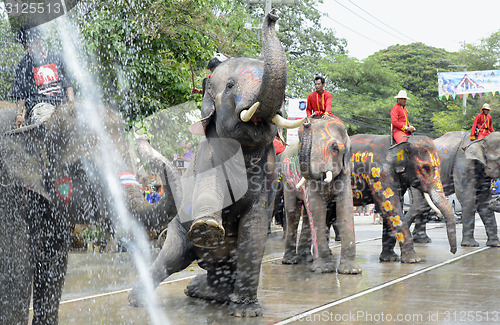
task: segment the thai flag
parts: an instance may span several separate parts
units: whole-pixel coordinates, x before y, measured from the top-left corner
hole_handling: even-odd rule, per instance
[[[139,187],[140,188],[141,187],[138,181],[136,180],[135,175],[134,173],[130,172],[120,172],[120,182],[125,186]]]

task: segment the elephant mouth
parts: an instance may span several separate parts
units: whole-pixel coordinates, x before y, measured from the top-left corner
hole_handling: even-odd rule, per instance
[[[250,121],[256,126],[257,126],[261,125],[264,121],[261,117],[252,117]]]
[[[239,114],[241,121],[246,122],[244,123],[251,122],[256,126],[262,125],[266,121],[261,117],[255,115],[260,105],[260,102],[255,102],[250,108],[241,110]],[[305,118],[299,120],[291,121],[287,120],[277,113],[272,117],[271,122],[276,125],[284,128],[289,129],[300,127],[304,122]]]

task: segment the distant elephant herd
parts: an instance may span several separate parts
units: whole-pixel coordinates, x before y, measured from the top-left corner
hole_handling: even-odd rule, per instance
[[[500,177],[500,133],[494,132],[484,139],[471,142],[466,132],[451,132],[434,141],[426,136],[412,136],[405,142],[393,146],[389,135],[357,135],[349,137],[342,121],[334,116],[291,121],[282,117],[281,109],[286,85],[286,57],[275,31],[276,14],[273,10],[265,18],[262,29],[263,55],[260,59],[232,58],[222,63],[212,74],[207,84],[201,109],[202,119],[190,127],[191,132],[204,136],[188,169],[181,177],[174,167],[143,138],[137,139],[137,148],[150,165],[162,171],[165,191],[161,200],[153,204],[144,201],[128,150],[122,118],[114,110],[103,106],[69,105],[59,108],[47,122],[12,130],[15,112],[13,104],[1,102],[0,126],[4,132],[0,138],[0,210],[0,324],[28,324],[31,294],[33,298],[33,324],[57,324],[59,307],[66,271],[71,224],[104,221],[111,223],[124,222],[116,214],[130,214],[132,227],[138,223],[147,229],[169,224],[167,239],[149,271],[154,287],[172,274],[181,271],[195,261],[207,272],[192,279],[185,292],[189,296],[229,304],[229,314],[241,317],[262,316],[262,310],[257,298],[260,270],[265,246],[269,217],[272,213],[277,190],[275,184],[280,173],[287,220],[284,265],[308,261],[312,272],[362,273],[356,259],[353,207],[373,203],[383,218],[383,242],[379,261],[415,263],[420,261],[412,242],[427,239],[424,222],[420,220],[413,237],[408,227],[431,206],[445,217],[450,250],[453,254],[457,251],[455,218],[446,196],[455,192],[463,207],[462,221],[463,225],[462,246],[479,246],[474,237],[475,212],[478,211],[486,229],[488,246],[499,246],[494,210],[490,205],[489,180]],[[277,157],[272,143],[279,128],[299,128],[299,141],[290,145]],[[326,233],[332,224],[338,229],[341,245],[340,264],[335,266]],[[142,306],[147,299],[145,286],[138,283],[129,294],[128,301],[133,306]],[[417,195],[407,216],[403,214],[402,197],[409,188]],[[297,248],[297,236],[302,207],[302,230]],[[394,253],[396,242],[400,245],[401,255]]]

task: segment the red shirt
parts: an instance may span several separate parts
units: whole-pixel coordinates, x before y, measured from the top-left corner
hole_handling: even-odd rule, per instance
[[[277,155],[281,153],[285,150],[285,146],[282,143],[282,142],[275,138],[273,141],[273,146],[274,144],[275,151]]]
[[[316,91],[310,94],[307,99],[307,106],[306,111],[309,118],[313,113],[317,113],[314,115],[322,115],[326,113],[329,115],[332,115],[331,108],[333,97],[332,93],[327,91],[323,90],[324,91],[320,94]]]
[[[471,138],[474,139],[475,137],[475,132],[476,128],[481,128],[477,137],[479,139],[486,137],[486,136],[494,131],[492,124],[492,119],[491,115],[487,115],[482,112],[476,116],[471,131]]]
[[[409,126],[408,117],[408,113],[405,107],[397,103],[391,108],[390,116],[391,114],[392,135],[396,142],[397,143],[403,142],[407,140],[406,136],[408,136],[411,134],[405,129]]]

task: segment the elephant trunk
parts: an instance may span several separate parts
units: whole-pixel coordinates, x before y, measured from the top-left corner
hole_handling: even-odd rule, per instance
[[[449,203],[442,191],[430,190],[430,197],[432,201],[442,214],[444,217],[446,222],[447,234],[450,247],[450,252],[455,254],[457,249],[456,234],[456,223],[455,216]]]
[[[280,41],[276,35],[275,26],[278,17],[274,9],[265,17],[262,28],[264,68],[261,87],[256,99],[260,102],[259,115],[267,120],[272,120],[276,114],[280,111],[284,98],[286,83],[287,68],[286,61],[286,56]]]
[[[307,179],[311,179],[310,166],[311,157],[312,143],[313,141],[311,125],[312,124],[308,123],[304,125],[301,139],[299,151],[299,159],[300,171],[303,178]]]

